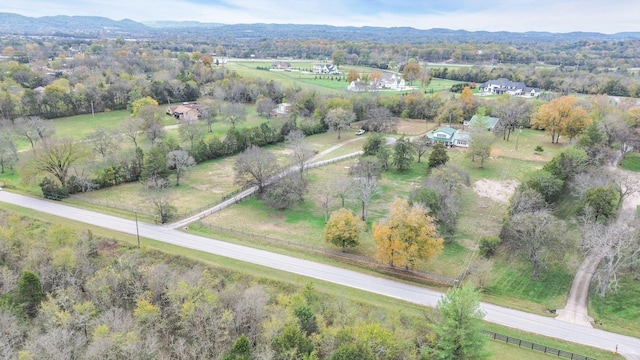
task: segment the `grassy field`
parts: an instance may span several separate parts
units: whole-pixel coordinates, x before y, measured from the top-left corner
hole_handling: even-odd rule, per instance
[[[626,153],[622,161],[620,163],[620,167],[626,170],[637,172],[640,172],[640,154],[636,153]]]

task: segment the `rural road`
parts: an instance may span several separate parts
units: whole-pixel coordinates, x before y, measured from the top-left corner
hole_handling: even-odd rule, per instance
[[[256,249],[184,233],[174,229],[146,223],[139,223],[139,232],[142,237],[272,268],[324,281],[330,282],[413,303],[432,307],[437,305],[442,293],[416,286],[340,268]],[[640,339],[612,333],[546,317],[484,303],[480,305],[486,313],[485,320],[494,323],[538,334],[612,351],[617,348],[619,353],[630,359],[640,359]],[[136,235],[136,222],[69,206],[59,203],[47,201],[11,193],[4,190],[0,192],[0,201],[109,229]]]

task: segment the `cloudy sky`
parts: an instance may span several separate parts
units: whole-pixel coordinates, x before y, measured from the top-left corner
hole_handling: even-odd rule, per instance
[[[3,0],[0,5],[0,12],[10,12],[35,17],[53,15],[73,15],[102,16],[118,20],[126,18],[137,21],[172,20],[188,20],[229,24],[242,23],[271,23],[326,24],[340,26],[380,26],[384,27],[407,26],[421,29],[440,28],[497,31],[545,31],[556,32],[589,31],[608,33],[628,31],[640,31],[640,1],[636,0],[410,0],[96,0]]]

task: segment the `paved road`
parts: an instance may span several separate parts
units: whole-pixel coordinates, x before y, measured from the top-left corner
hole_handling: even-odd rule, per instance
[[[338,284],[426,306],[435,306],[442,295],[441,293],[420,287],[309,261],[256,249],[183,233],[169,228],[140,222],[139,226],[140,236],[147,238],[256,264],[292,273]],[[481,307],[486,313],[485,319],[490,322],[539,334],[612,351],[617,347],[619,352],[630,359],[640,359],[640,339],[629,337],[554,319],[488,304],[482,303]],[[132,221],[67,206],[59,203],[46,201],[10,193],[6,191],[0,191],[0,201],[98,226],[136,235],[136,223]]]

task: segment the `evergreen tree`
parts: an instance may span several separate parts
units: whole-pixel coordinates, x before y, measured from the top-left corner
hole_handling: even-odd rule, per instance
[[[488,355],[484,349],[487,336],[481,332],[482,319],[484,314],[479,308],[479,294],[469,285],[464,285],[462,288],[451,288],[439,302],[437,308],[440,315],[440,321],[434,325],[437,338],[432,354],[434,359],[459,360],[484,359]]]
[[[42,290],[41,283],[38,275],[33,272],[28,270],[24,270],[18,282],[17,295],[16,301],[23,307],[26,314],[33,318],[37,313],[41,301],[45,299],[46,295]]]
[[[429,169],[437,167],[445,164],[449,161],[449,157],[445,145],[442,143],[438,142],[433,146],[433,150],[429,157],[428,167]]]

